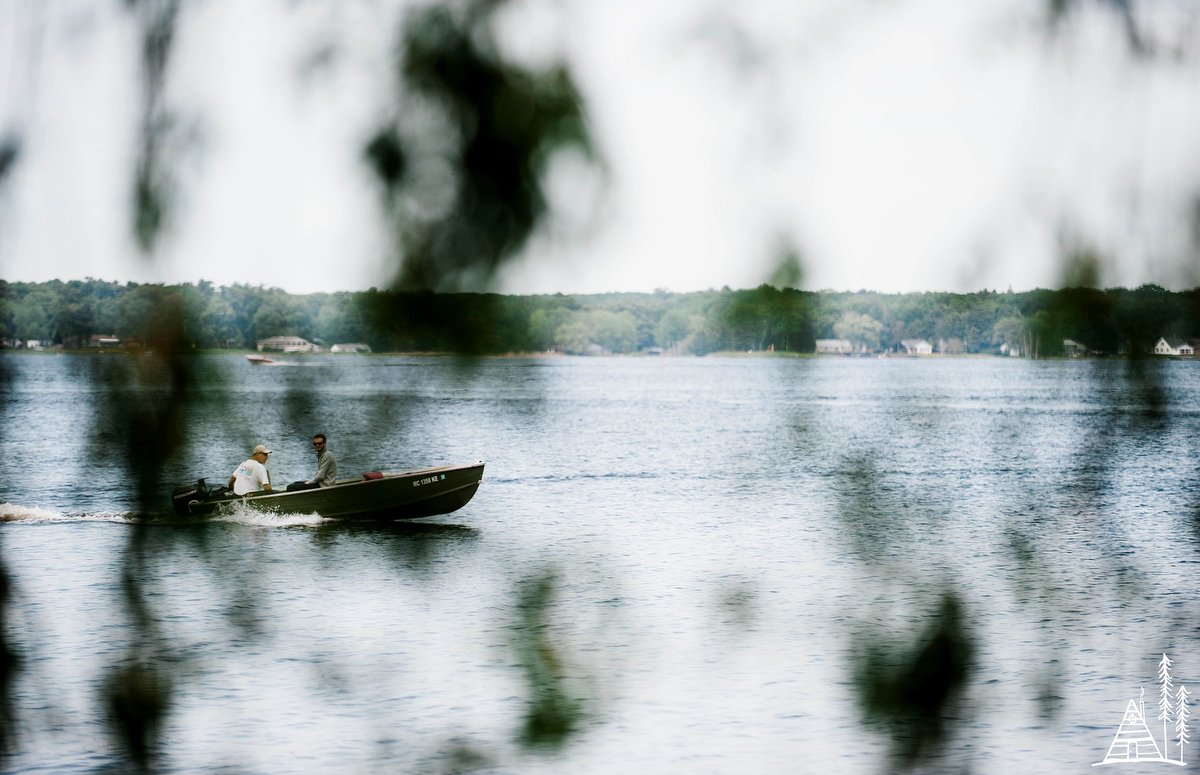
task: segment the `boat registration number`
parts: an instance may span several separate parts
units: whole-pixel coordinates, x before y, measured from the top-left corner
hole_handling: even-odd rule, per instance
[[[413,486],[417,487],[445,479],[445,475],[441,474],[440,476],[433,476],[413,481]]]

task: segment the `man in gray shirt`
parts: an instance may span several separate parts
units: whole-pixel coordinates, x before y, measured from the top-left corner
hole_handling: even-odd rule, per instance
[[[305,484],[314,484],[320,487],[327,487],[333,485],[337,478],[337,465],[334,457],[326,447],[326,435],[318,432],[313,438],[313,446],[316,450],[318,466],[316,476]]]

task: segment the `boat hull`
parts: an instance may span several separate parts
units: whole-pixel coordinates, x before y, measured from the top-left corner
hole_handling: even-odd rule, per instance
[[[408,520],[450,513],[462,508],[474,495],[482,481],[484,462],[474,464],[434,468],[400,473],[391,473],[375,479],[340,480],[332,486],[291,492],[280,491],[262,492],[245,496],[224,496],[209,500],[198,494],[195,499],[177,499],[175,509],[191,516],[217,515],[241,507],[277,514],[317,514],[326,518],[353,520]]]

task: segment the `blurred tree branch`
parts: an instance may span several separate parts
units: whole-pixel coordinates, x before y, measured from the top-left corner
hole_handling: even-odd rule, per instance
[[[137,17],[141,41],[142,91],[141,117],[139,123],[139,143],[134,182],[134,232],[139,248],[146,254],[152,253],[168,220],[173,202],[173,179],[166,154],[166,144],[175,121],[164,105],[164,90],[167,68],[172,52],[181,0],[125,0],[127,6]]]
[[[407,290],[461,291],[486,289],[498,267],[519,252],[547,213],[548,204],[542,181],[552,155],[570,146],[595,161],[581,97],[567,68],[563,64],[537,73],[501,59],[490,27],[491,14],[503,3],[477,0],[464,6],[439,4],[412,11],[402,27],[398,55],[398,105],[393,119],[380,126],[364,148],[364,156],[382,186],[384,210],[392,224],[399,264],[397,287]]]

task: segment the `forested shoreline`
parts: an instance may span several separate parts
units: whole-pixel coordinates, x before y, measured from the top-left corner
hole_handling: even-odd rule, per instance
[[[901,351],[902,340],[925,339],[941,352],[995,354],[1014,349],[1039,357],[1063,355],[1063,340],[1077,341],[1096,354],[1149,352],[1160,337],[1190,340],[1200,336],[1200,288],[1176,293],[1150,284],[1134,289],[1073,289],[1008,292],[882,294],[873,292],[804,291],[763,285],[755,289],[577,295],[442,294],[380,290],[294,295],[280,289],[239,285],[217,287],[205,281],[175,285],[120,283],[89,279],[32,283],[0,281],[0,332],[9,347],[32,340],[72,348],[94,335],[113,335],[129,346],[152,346],[168,327],[196,348],[252,349],[259,339],[286,334],[324,342],[364,342],[377,352],[445,352],[496,354],[549,351],[628,353],[658,351],[700,355],[720,351],[814,352],[816,339],[849,339],[861,351]]]

